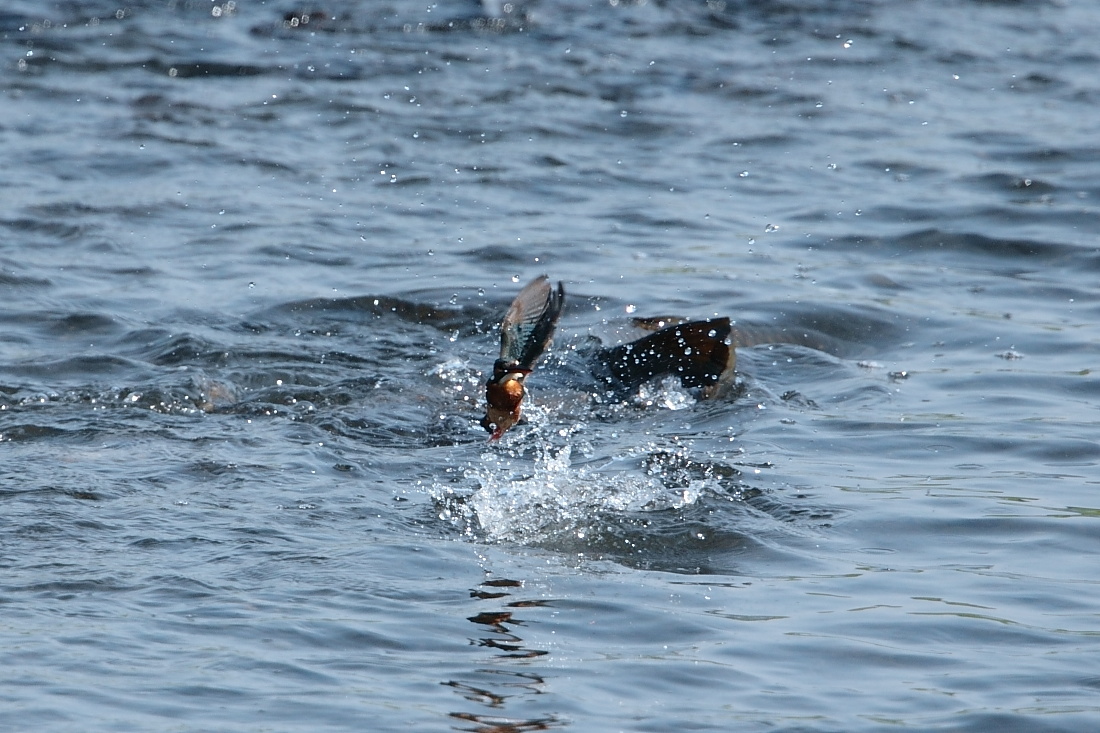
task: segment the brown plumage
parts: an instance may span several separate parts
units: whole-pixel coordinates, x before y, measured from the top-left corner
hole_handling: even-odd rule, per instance
[[[480,424],[491,433],[490,440],[497,440],[520,419],[522,401],[525,395],[524,380],[549,344],[560,316],[564,300],[564,289],[561,282],[553,290],[547,276],[543,275],[535,279],[522,289],[512,303],[501,324],[501,347],[499,357],[494,364],[493,374],[486,384],[486,414]]]
[[[701,388],[704,398],[716,397],[731,383],[736,362],[736,355],[731,340],[731,326],[729,318],[722,317],[698,321],[676,323],[674,319],[648,319],[643,326],[656,325],[670,320],[674,322],[638,340],[600,351],[600,361],[611,377],[608,381],[617,386],[633,389],[651,379],[663,376],[675,376],[685,388]]]
[[[688,322],[673,318],[639,320],[636,325],[653,332],[635,341],[599,351],[592,366],[594,373],[615,391],[632,390],[651,379],[666,376],[676,377],[685,388],[699,388],[704,399],[721,395],[732,381],[736,361],[731,324],[727,317]],[[521,419],[521,405],[526,394],[525,379],[548,346],[560,317],[564,299],[564,289],[561,283],[554,289],[544,274],[523,288],[512,303],[501,324],[501,351],[486,385],[486,413],[480,424],[491,433],[490,441],[497,440]]]
[[[481,423],[486,430],[491,432],[490,440],[497,440],[509,429],[517,423],[521,416],[521,404],[525,394],[524,380],[525,374],[521,372],[508,372],[500,379],[490,379],[486,385],[486,414]]]

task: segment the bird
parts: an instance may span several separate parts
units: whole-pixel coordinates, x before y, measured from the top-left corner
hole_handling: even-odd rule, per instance
[[[708,399],[723,395],[733,380],[736,363],[733,328],[729,317],[719,317],[693,321],[664,317],[655,319],[636,318],[633,325],[653,332],[634,341],[599,350],[589,364],[593,374],[616,393],[632,391],[651,379],[669,376],[678,378],[685,389],[698,389],[700,398]]]
[[[549,345],[560,317],[564,301],[564,285],[559,281],[555,290],[551,285],[547,274],[536,278],[523,288],[513,301],[500,324],[501,346],[498,359],[494,362],[492,375],[486,382],[486,413],[480,424],[491,433],[489,441],[495,441],[520,420],[522,402],[526,394],[525,379],[533,371],[535,364]]]
[[[634,319],[635,325],[651,333],[634,341],[595,351],[587,361],[588,369],[597,382],[613,394],[623,394],[654,378],[670,376],[678,379],[683,387],[696,390],[705,399],[723,395],[733,379],[736,356],[730,319],[723,317],[694,321],[666,318]],[[486,412],[480,424],[490,435],[490,442],[498,440],[521,419],[523,401],[527,393],[526,380],[551,342],[562,312],[565,298],[564,285],[559,281],[554,288],[547,275],[541,275],[526,285],[515,298],[502,320],[500,354],[486,383]]]

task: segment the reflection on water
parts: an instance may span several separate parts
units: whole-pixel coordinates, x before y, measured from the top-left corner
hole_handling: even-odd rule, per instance
[[[523,720],[506,717],[502,714],[511,699],[518,696],[527,697],[544,694],[547,683],[541,674],[502,667],[475,669],[461,680],[449,680],[443,684],[451,687],[466,700],[488,709],[492,713],[452,712],[452,718],[472,724],[471,728],[458,725],[459,730],[475,731],[479,733],[503,733],[544,730],[564,726],[566,722],[556,716]],[[489,633],[488,637],[479,637],[475,642],[478,646],[494,652],[493,660],[499,664],[508,660],[522,661],[549,654],[549,650],[531,649],[525,646],[521,633],[526,621],[515,613],[524,614],[523,609],[552,607],[552,602],[540,599],[505,601],[524,588],[521,581],[500,578],[487,580],[471,593],[471,597],[501,606],[498,610],[484,611],[467,619],[478,626],[479,633]]]

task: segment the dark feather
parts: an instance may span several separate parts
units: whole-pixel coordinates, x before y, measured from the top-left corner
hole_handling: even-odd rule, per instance
[[[556,290],[552,288],[547,276],[543,275],[535,279],[521,290],[512,303],[501,324],[501,342],[500,361],[509,366],[530,371],[549,344],[560,316],[564,299],[564,287],[560,281]]]
[[[725,377],[732,375],[735,358],[730,339],[731,325],[728,318],[716,318],[700,321],[681,323],[666,327],[635,341],[604,350],[600,353],[601,361],[619,385],[632,389],[655,377],[675,376],[685,388],[712,387]]]

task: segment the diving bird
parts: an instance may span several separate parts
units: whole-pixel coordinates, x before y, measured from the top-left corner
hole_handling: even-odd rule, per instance
[[[635,319],[635,325],[652,333],[629,343],[597,350],[589,356],[586,366],[599,387],[622,397],[650,379],[668,376],[677,377],[684,388],[697,389],[700,397],[709,398],[721,395],[734,379],[735,354],[733,330],[729,318],[715,318],[697,321],[663,318],[659,319]],[[554,289],[544,274],[526,285],[515,298],[502,321],[500,355],[486,384],[486,413],[480,424],[490,433],[490,441],[495,441],[520,420],[522,401],[526,395],[525,380],[551,341],[564,304],[564,288],[561,282]]]
[[[522,401],[526,393],[524,381],[552,339],[564,303],[564,288],[560,280],[555,290],[551,285],[547,276],[543,274],[523,288],[513,301],[501,324],[501,345],[499,357],[494,363],[492,375],[486,384],[487,410],[480,424],[491,433],[490,440],[497,440],[520,419]]]

